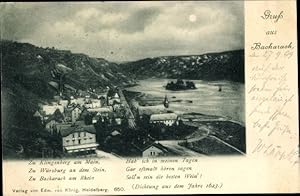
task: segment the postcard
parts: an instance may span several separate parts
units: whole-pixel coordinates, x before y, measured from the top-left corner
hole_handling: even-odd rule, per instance
[[[297,23],[296,0],[283,1],[153,1],[55,2],[0,2],[1,56],[1,91],[3,175],[3,195],[106,195],[234,193],[300,193],[299,138],[297,35]]]

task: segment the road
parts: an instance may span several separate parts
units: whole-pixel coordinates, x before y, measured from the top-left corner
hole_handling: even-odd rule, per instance
[[[244,155],[245,153],[233,146],[222,140],[215,136],[211,135],[210,136],[210,137],[215,139],[229,147]]]
[[[205,155],[198,153],[178,144],[183,143],[188,142],[186,143],[194,142],[198,141],[208,136],[210,132],[210,131],[207,127],[203,126],[200,127],[198,127],[198,130],[188,136],[187,136],[185,140],[165,140],[159,141],[159,143],[173,151],[178,154],[182,156],[205,156]]]
[[[208,127],[204,126],[200,126],[200,128],[199,126],[196,132],[195,130],[195,132],[191,134],[186,137],[186,142],[195,142],[201,140],[206,137],[210,134],[210,129],[209,131]]]
[[[184,140],[160,140],[159,143],[172,151],[179,155],[184,156],[205,156],[205,155],[198,153],[187,148],[183,146],[182,146],[178,144],[186,141]]]
[[[134,128],[132,129],[136,128],[136,125],[135,118],[127,101],[124,95],[122,90],[120,88],[119,92],[120,100],[122,104],[123,104],[126,111],[126,114],[125,114],[128,120],[129,128]]]
[[[237,121],[223,117],[219,117],[214,119],[201,119],[194,117],[196,118],[182,118],[182,121],[186,124],[196,122],[194,123],[201,122],[214,122],[212,121],[221,122],[231,122],[242,126],[246,126],[241,122]],[[192,121],[191,121],[188,119],[192,119]]]

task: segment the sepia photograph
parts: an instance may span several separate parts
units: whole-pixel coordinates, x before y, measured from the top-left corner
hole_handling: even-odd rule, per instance
[[[142,158],[157,157],[196,157],[246,155],[245,94],[244,36],[244,1],[221,1],[120,2],[110,2],[5,3],[0,5],[1,26],[1,107],[3,158],[9,160],[83,158],[117,158],[138,157]]]

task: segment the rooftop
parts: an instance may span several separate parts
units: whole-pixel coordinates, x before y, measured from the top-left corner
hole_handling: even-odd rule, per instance
[[[113,112],[113,111],[112,107],[102,107],[100,108],[88,108],[87,110],[90,112],[95,112],[106,113]]]
[[[177,114],[173,113],[165,113],[161,114],[152,114],[150,118],[150,121],[154,121],[169,120],[176,120],[178,118]]]
[[[71,134],[77,132],[88,132],[94,134],[96,133],[95,127],[92,125],[85,125],[84,122],[80,121],[79,121],[74,124],[69,125],[71,126],[67,126],[60,130],[60,132],[63,137]]]
[[[36,117],[41,117],[42,116],[40,112],[38,111],[36,111],[33,116]]]
[[[143,150],[144,151],[148,149],[153,146],[161,150],[166,153],[170,152],[169,151],[169,149],[158,142],[155,142],[145,147]]]
[[[139,106],[138,108],[140,116],[141,115],[148,115],[161,113],[165,113],[167,111],[165,107],[162,105],[156,105],[154,106]]]
[[[112,132],[111,135],[114,136],[120,135],[122,134],[118,131],[116,130]]]
[[[69,104],[65,110],[67,111],[65,112],[69,112],[72,111],[76,108],[80,109],[80,110],[84,109],[78,104],[72,103],[73,104]]]
[[[114,98],[119,98],[119,97],[118,93],[115,93]]]

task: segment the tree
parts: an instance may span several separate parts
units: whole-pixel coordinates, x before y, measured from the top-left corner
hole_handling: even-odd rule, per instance
[[[16,112],[16,119],[18,119],[15,124],[10,131],[10,138],[12,138],[8,143],[8,145],[12,146],[16,151],[21,152],[17,148],[21,146],[23,147],[22,153],[24,157],[36,158],[40,158],[47,155],[42,153],[55,149],[57,147],[52,146],[51,141],[51,134],[47,131],[46,131],[41,123],[38,119],[33,117],[33,115],[22,109]]]
[[[60,110],[58,109],[57,108],[53,114],[55,120],[59,122],[63,122],[61,121],[65,118],[64,117]]]
[[[141,116],[138,121],[139,127],[143,128],[144,129],[148,129],[149,127],[150,116],[145,114],[141,115]]]
[[[184,83],[182,79],[177,79],[176,85],[181,85],[179,86],[184,85]]]
[[[109,124],[108,119],[104,117],[99,117],[99,118],[96,124],[95,123],[96,135],[97,142],[101,145],[102,145],[106,136],[110,134],[108,126]]]
[[[186,81],[186,87],[189,89],[196,89],[194,82],[190,81]]]
[[[123,118],[121,122],[121,129],[125,131],[122,132],[125,132],[129,127],[129,123],[127,118]]]

